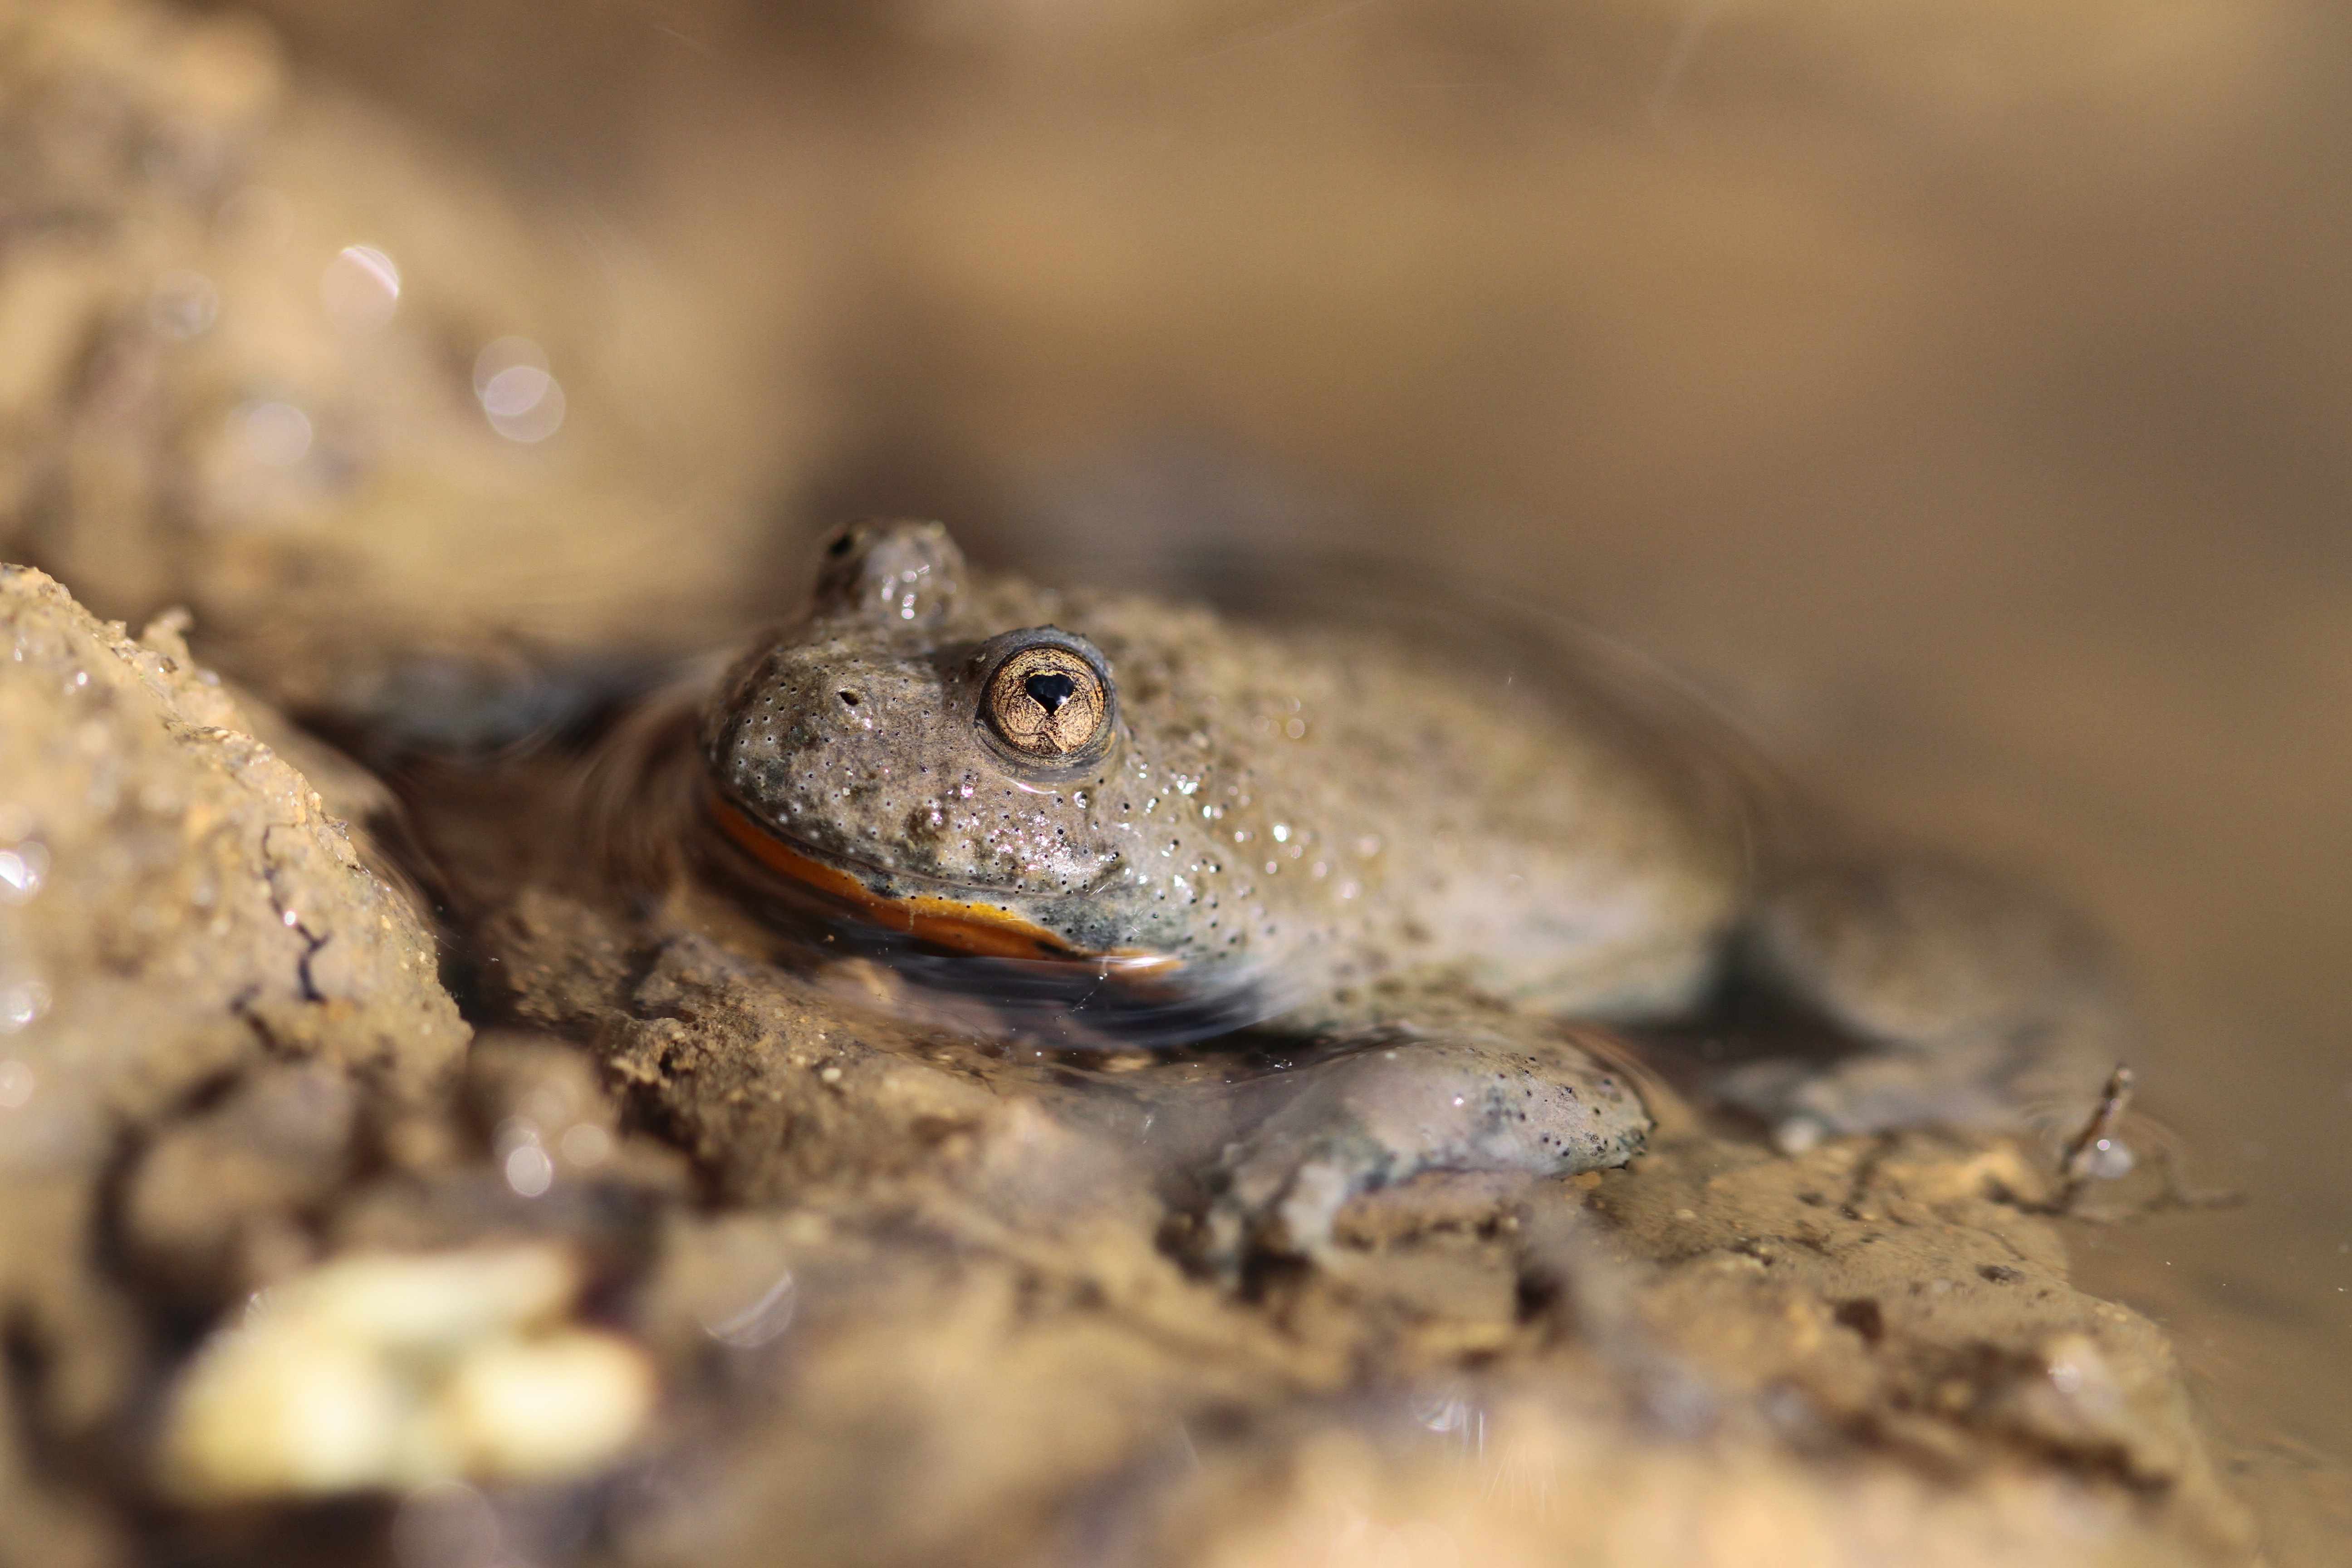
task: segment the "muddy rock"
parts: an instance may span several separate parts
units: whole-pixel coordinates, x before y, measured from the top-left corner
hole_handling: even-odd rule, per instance
[[[195,610],[208,659],[284,706],[469,743],[527,729],[625,670],[699,645],[719,627],[758,547],[758,498],[799,449],[802,418],[774,384],[747,395],[741,342],[614,256],[563,244],[562,220],[523,210],[363,103],[289,76],[269,33],[245,17],[201,17],[113,0],[0,4],[0,133],[11,226],[0,286],[0,553],[46,566],[101,612],[137,622],[176,602]]]
[[[230,691],[195,664],[171,622],[135,640],[80,609],[57,584],[31,569],[7,568],[0,583],[10,654],[0,673],[8,747],[0,784],[0,837],[5,837],[10,1047],[29,1074],[12,1131],[14,1163],[66,1166],[93,1156],[112,1123],[147,1121],[205,1082],[264,1054],[368,1072],[394,1092],[411,1092],[452,1068],[468,1033],[439,983],[436,947],[406,896],[368,868],[351,832],[299,772],[260,740]]]
[[[98,1236],[117,1233],[132,1267],[172,1298],[211,1303],[306,1257],[302,1215],[343,1177],[363,1121],[430,1098],[454,1072],[469,1032],[439,982],[436,945],[405,895],[368,868],[352,833],[294,768],[259,739],[238,700],[193,660],[171,621],[135,639],[90,616],[37,571],[0,570],[0,1158],[10,1202],[0,1240],[0,1296],[27,1352],[9,1373],[52,1455],[94,1441],[134,1393],[144,1345],[133,1297],[99,1265]],[[120,1170],[120,1211],[110,1215],[108,1173]]]

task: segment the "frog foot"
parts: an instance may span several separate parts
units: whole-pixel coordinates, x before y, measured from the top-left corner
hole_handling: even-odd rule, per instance
[[[1930,1124],[1988,1130],[2079,1124],[2124,1046],[2126,1027],[2097,937],[2080,919],[2031,889],[1979,868],[1918,857],[1848,857],[1787,869],[1761,902],[1738,949],[1744,969],[1862,1048],[1833,1062],[1764,1059],[1729,1073],[1715,1087],[1716,1099],[1765,1121],[1783,1152],[1797,1152],[1823,1138]]]
[[[2049,1131],[2077,1124],[2096,1102],[2100,1085],[2115,1060],[2113,1037],[2101,1030],[2075,1039],[1978,1039],[1946,1043],[1935,1049],[1910,1053],[1864,1051],[1826,1067],[1786,1059],[1758,1061],[1727,1074],[1713,1087],[1713,1099],[1763,1121],[1782,1153],[1800,1153],[1825,1138],[1930,1125],[1992,1131],[2013,1131],[2038,1125]]]
[[[1253,1254],[1316,1258],[1331,1246],[1334,1219],[1350,1197],[1437,1170],[1556,1176],[1622,1164],[1643,1148],[1652,1119],[1622,1073],[1598,1061],[1546,1024],[1530,1022],[1382,1026],[1334,1040],[1342,1054],[1267,1083],[1280,1101],[1244,1140],[1226,1146],[1218,1166],[1223,1184],[1205,1217],[1206,1262],[1229,1281]]]

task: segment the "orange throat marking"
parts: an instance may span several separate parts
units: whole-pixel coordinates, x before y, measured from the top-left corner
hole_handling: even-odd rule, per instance
[[[1181,967],[1181,959],[1127,948],[1101,953],[1077,950],[1052,931],[1002,907],[920,894],[894,899],[876,892],[854,876],[806,856],[764,828],[713,789],[708,800],[711,816],[730,840],[769,869],[845,902],[874,924],[936,945],[979,956],[1082,963],[1102,965],[1108,972],[1140,979],[1164,977]]]

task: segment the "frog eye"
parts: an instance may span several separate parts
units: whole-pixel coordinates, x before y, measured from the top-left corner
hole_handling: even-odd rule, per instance
[[[996,641],[1013,644],[985,680],[980,713],[989,731],[1021,760],[1054,765],[1084,764],[1099,753],[1113,728],[1114,697],[1107,673],[1078,640],[1046,629]]]

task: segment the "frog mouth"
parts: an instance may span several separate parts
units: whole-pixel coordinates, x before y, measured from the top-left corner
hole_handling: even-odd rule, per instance
[[[845,905],[869,924],[931,945],[978,957],[1082,964],[1108,976],[1155,981],[1172,976],[1183,961],[1173,956],[1127,948],[1094,952],[1075,945],[1056,932],[1003,906],[930,893],[882,892],[853,870],[815,855],[754,820],[713,785],[706,794],[707,811],[723,836],[765,868]],[[876,881],[896,880],[878,868],[864,868]]]

